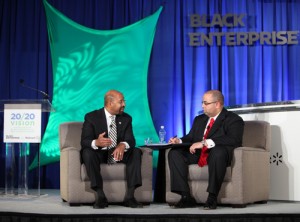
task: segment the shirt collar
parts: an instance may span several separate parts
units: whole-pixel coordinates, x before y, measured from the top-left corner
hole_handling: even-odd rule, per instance
[[[215,119],[213,120],[215,121],[220,114],[222,112],[219,112],[216,116],[212,117],[211,117],[209,118],[209,122],[211,118]]]
[[[116,116],[111,114],[106,110],[108,109],[104,108],[105,114],[107,118],[110,118],[110,116]]]

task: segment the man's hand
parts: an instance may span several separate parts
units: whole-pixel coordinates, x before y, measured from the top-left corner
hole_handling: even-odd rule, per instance
[[[95,145],[99,147],[107,147],[111,145],[112,141],[110,138],[107,138],[103,136],[107,133],[106,132],[102,132],[104,133],[99,134],[98,138],[95,141]]]
[[[173,137],[169,139],[168,143],[171,144],[179,144],[180,142],[180,141],[177,137]]]
[[[117,161],[121,161],[123,158],[126,147],[124,143],[119,143],[112,154],[115,160]]]
[[[203,143],[201,142],[197,142],[193,144],[192,145],[189,149],[191,154],[194,154],[196,151],[196,149],[200,149],[203,148]]]

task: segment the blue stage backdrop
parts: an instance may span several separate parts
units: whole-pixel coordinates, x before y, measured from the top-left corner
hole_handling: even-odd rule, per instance
[[[147,80],[147,92],[149,112],[154,124],[153,130],[157,131],[160,125],[165,125],[168,137],[176,134],[180,137],[188,131],[194,118],[201,110],[201,102],[203,93],[210,89],[219,89],[225,94],[225,105],[231,105],[277,101],[296,100],[300,99],[300,48],[299,43],[300,17],[300,1],[250,0],[246,1],[234,0],[225,1],[217,0],[213,1],[209,0],[130,0],[126,1],[112,0],[48,0],[49,4],[71,20],[85,27],[97,30],[117,30],[134,24],[154,14],[163,6],[162,10],[157,23],[149,64]],[[22,87],[19,83],[22,78],[26,84],[51,94],[55,103],[54,80],[44,5],[42,0],[10,1],[0,0],[0,67],[1,72],[0,81],[1,99],[29,99],[42,98],[41,94]],[[53,171],[58,170],[58,164],[44,165],[42,187],[59,187],[59,174],[53,175]],[[103,96],[99,88],[99,93],[91,92],[91,97],[100,100],[99,109],[102,105],[101,101]],[[126,100],[134,102],[129,106],[134,106],[140,98],[125,94]],[[137,90],[145,90],[133,80],[125,87],[132,87]],[[116,88],[125,83],[126,75],[116,79]],[[144,118],[133,116],[134,121],[144,121]],[[4,159],[4,148],[0,158]],[[130,111],[135,108],[131,107],[126,111]]]

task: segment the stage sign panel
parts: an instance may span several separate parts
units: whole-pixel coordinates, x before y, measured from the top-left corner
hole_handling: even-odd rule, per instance
[[[4,130],[3,139],[4,143],[41,143],[41,104],[4,104]]]

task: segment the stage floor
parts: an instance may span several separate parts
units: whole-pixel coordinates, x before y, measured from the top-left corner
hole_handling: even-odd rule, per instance
[[[174,209],[163,203],[153,203],[140,209],[133,209],[121,206],[122,205],[109,205],[109,207],[104,209],[93,209],[93,207],[89,205],[84,205],[76,207],[71,207],[65,202],[61,201],[59,190],[41,190],[41,196],[32,198],[18,197],[6,197],[3,195],[0,196],[0,212],[11,213],[47,214],[64,215],[66,214],[71,215],[82,215],[101,214],[118,215],[116,214],[124,215],[128,214],[133,215],[161,215],[168,214],[166,215],[189,214],[194,215],[201,214],[199,215],[219,214],[223,215],[230,214],[230,215],[235,214],[239,215],[244,214],[294,214],[300,214],[300,202],[273,201],[269,200],[267,204],[251,204],[244,208],[232,208],[229,206],[220,206],[215,210],[204,210],[200,204],[197,208],[178,209]]]

